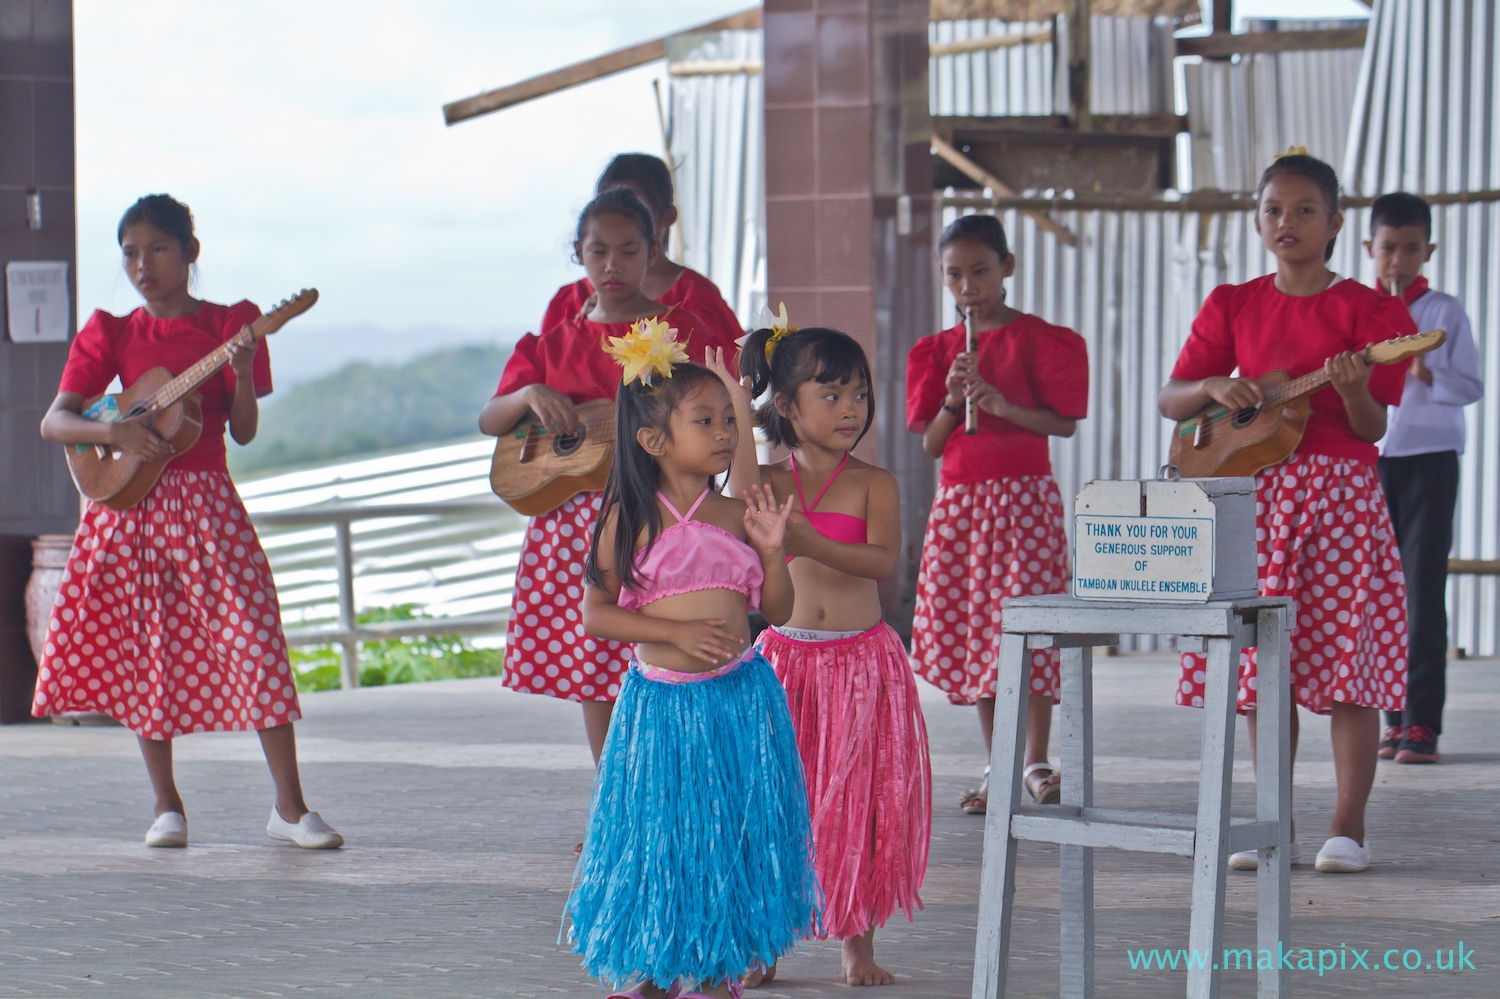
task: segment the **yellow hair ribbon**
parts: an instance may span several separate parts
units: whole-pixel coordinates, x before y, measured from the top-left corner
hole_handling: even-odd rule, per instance
[[[1285,157],[1292,156],[1310,156],[1307,146],[1297,145],[1292,145],[1284,152],[1280,152],[1275,155],[1274,159],[1279,160]]]
[[[770,313],[766,307],[762,306],[760,318],[763,323],[763,328],[769,328],[772,333],[765,346],[765,357],[769,362],[776,346],[783,339],[799,332],[799,327],[791,324],[788,319],[786,307],[784,301],[780,303],[779,316]]]

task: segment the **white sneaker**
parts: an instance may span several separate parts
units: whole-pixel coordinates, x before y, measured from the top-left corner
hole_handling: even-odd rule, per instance
[[[157,817],[145,836],[144,843],[149,847],[172,848],[182,848],[188,846],[188,831],[185,817],[181,812],[169,811]]]
[[[325,822],[317,812],[307,811],[297,823],[289,823],[281,817],[278,810],[273,806],[266,832],[272,839],[289,842],[306,849],[335,849],[344,845],[344,838]]]
[[[1352,838],[1341,836],[1336,836],[1328,839],[1316,856],[1316,871],[1327,873],[1358,873],[1368,869],[1372,860],[1368,837],[1362,846]]]
[[[1230,855],[1228,865],[1231,870],[1252,871],[1258,870],[1258,849],[1235,852]],[[1302,863],[1302,851],[1300,841],[1293,839],[1290,844],[1290,862],[1294,865]]]

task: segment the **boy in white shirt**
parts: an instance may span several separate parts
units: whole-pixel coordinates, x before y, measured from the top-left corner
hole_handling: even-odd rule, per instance
[[[1404,192],[1380,196],[1372,205],[1371,239],[1363,244],[1376,263],[1378,288],[1404,298],[1420,331],[1444,327],[1448,336],[1442,347],[1413,359],[1399,406],[1390,411],[1387,433],[1380,443],[1379,475],[1397,537],[1406,583],[1408,607],[1409,677],[1405,712],[1388,712],[1378,756],[1401,763],[1435,763],[1444,702],[1447,643],[1446,582],[1459,475],[1459,457],[1466,443],[1463,407],[1478,400],[1484,392],[1478,356],[1465,310],[1457,298],[1429,288],[1420,270],[1437,247],[1431,240],[1431,211],[1425,199]]]

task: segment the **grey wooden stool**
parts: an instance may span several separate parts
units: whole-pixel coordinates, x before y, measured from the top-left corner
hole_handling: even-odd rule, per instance
[[[1104,848],[1192,856],[1194,873],[1188,949],[1211,957],[1204,967],[1189,966],[1186,993],[1189,999],[1218,999],[1223,951],[1224,902],[1228,856],[1235,851],[1259,848],[1257,946],[1276,955],[1289,936],[1291,777],[1290,744],[1289,600],[1261,598],[1191,604],[1084,601],[1065,596],[1013,598],[1004,607],[972,999],[1002,999],[1005,991],[1014,904],[1017,842],[1022,839],[1060,844],[1061,996],[1065,999],[1094,999],[1093,849]],[[1207,652],[1198,815],[1097,808],[1093,805],[1093,646],[1118,644],[1120,634],[1180,635],[1179,650]],[[1061,805],[1022,805],[1023,769],[1031,649],[1061,649]],[[1256,819],[1232,820],[1230,814],[1236,697],[1240,648],[1258,648],[1258,766]],[[1259,999],[1287,999],[1290,977],[1278,967],[1257,971]]]

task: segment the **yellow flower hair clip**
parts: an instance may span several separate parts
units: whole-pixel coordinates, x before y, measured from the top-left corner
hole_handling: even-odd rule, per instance
[[[1292,145],[1284,152],[1280,152],[1275,155],[1274,159],[1278,160],[1290,156],[1310,156],[1307,146],[1297,145]]]
[[[687,362],[690,358],[676,339],[678,331],[659,319],[647,317],[636,321],[624,337],[607,337],[608,343],[603,347],[623,368],[623,383],[627,384],[639,377],[643,385],[650,386],[656,373],[670,379],[674,364]]]

